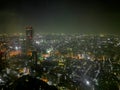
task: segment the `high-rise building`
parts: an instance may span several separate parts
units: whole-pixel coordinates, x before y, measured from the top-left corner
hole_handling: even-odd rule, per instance
[[[32,46],[33,40],[33,30],[32,26],[28,26],[24,29],[26,29],[26,52],[28,55],[30,51],[32,51],[33,44]]]
[[[27,26],[26,29],[26,38],[30,40],[33,38],[33,30],[32,26]]]
[[[26,54],[29,56],[31,56],[31,60],[35,68],[37,65],[37,52],[33,45],[33,28],[31,26],[27,26],[26,29]]]

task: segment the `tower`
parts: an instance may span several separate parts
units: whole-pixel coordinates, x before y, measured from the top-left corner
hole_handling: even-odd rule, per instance
[[[26,29],[26,54],[31,57],[32,65],[33,63],[34,68],[36,68],[37,64],[37,52],[34,46],[33,45],[33,28],[30,26],[28,26],[24,29]]]
[[[26,29],[26,54],[33,54],[31,53],[32,49],[33,45],[32,46],[33,38],[33,30],[32,26],[28,26],[24,29]]]

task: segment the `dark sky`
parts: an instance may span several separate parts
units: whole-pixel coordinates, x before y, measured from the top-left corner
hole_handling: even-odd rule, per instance
[[[16,32],[24,32],[25,29],[23,28],[27,25],[31,25],[34,28],[35,32],[56,32],[83,33],[115,33],[120,34],[120,6],[118,1],[114,0],[88,0],[90,1],[84,0],[15,0],[1,0],[0,3],[0,33],[4,33],[9,32],[9,33]]]

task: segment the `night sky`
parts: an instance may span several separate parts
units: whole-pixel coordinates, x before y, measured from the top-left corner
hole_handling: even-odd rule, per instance
[[[92,34],[97,33],[111,33],[120,34],[120,6],[118,1],[114,0],[88,0],[90,1],[84,0],[1,0],[0,3],[0,33],[7,33],[24,32],[25,30],[25,26],[30,25],[32,26],[36,33],[37,32],[60,33],[64,32],[67,33],[88,33]]]

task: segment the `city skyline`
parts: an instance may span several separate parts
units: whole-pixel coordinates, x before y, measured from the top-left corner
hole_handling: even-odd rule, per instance
[[[23,1],[25,0],[11,1],[4,0],[0,5],[0,33],[7,33],[20,32],[24,32],[25,28],[23,28],[27,25],[31,25],[33,28],[35,32],[40,32],[63,33],[61,32],[68,33],[66,32],[73,33],[98,33],[111,33],[120,34],[120,17],[119,19],[120,13],[120,8],[119,3],[115,0],[109,0],[99,1],[101,0],[96,1],[94,0],[90,1],[84,0],[86,1],[70,0],[29,0]]]

